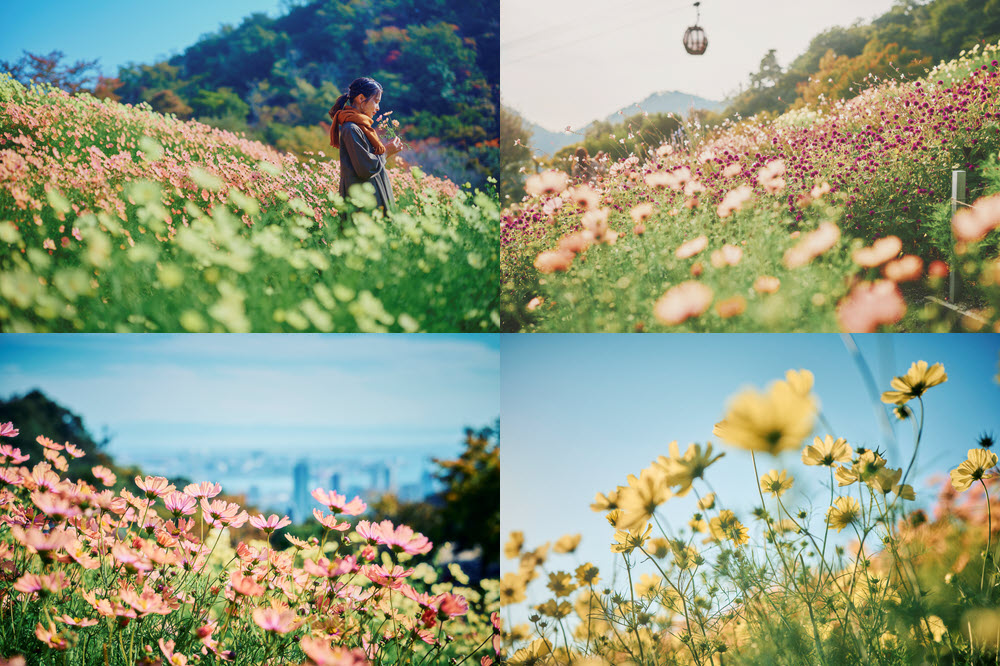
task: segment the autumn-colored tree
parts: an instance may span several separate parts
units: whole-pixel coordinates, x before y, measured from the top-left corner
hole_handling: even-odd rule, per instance
[[[109,99],[116,102],[121,101],[122,97],[115,92],[125,84],[121,80],[115,77],[107,77],[100,75],[92,91],[92,95],[99,99]]]
[[[192,108],[186,104],[184,100],[172,90],[159,90],[150,97],[149,102],[154,111],[165,114],[173,114],[179,118],[184,119],[189,117],[192,112]]]
[[[79,60],[72,65],[61,62],[66,55],[61,51],[55,50],[45,55],[35,54],[25,51],[20,59],[14,62],[0,61],[0,69],[8,72],[21,83],[26,84],[30,82],[51,84],[72,94],[85,90],[97,74],[98,60]]]
[[[874,41],[868,43],[861,55],[851,58],[836,55],[833,51],[828,51],[820,61],[817,73],[797,87],[799,98],[796,102],[795,107],[817,103],[821,96],[827,101],[852,98],[866,89],[891,78],[903,76],[911,79],[919,77],[929,68],[931,57],[893,43],[882,45]]]

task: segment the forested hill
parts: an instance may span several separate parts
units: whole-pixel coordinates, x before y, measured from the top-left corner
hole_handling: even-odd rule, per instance
[[[134,64],[121,68],[111,96],[128,103],[149,102],[155,110],[246,133],[282,149],[298,152],[329,150],[327,111],[356,76],[371,76],[385,86],[382,108],[402,123],[401,134],[412,150],[402,155],[433,173],[480,186],[498,167],[499,51],[499,20],[495,4],[450,0],[319,0],[287,3],[288,13],[276,19],[260,13],[246,17],[238,27],[224,26],[163,63]]]
[[[886,78],[916,78],[938,63],[959,57],[963,51],[983,44],[996,43],[1000,36],[1000,0],[897,0],[891,10],[868,23],[859,22],[847,27],[833,27],[815,36],[806,51],[800,55],[784,70],[778,63],[773,50],[764,55],[757,72],[750,75],[750,86],[733,99],[724,115],[748,117],[761,112],[777,115],[792,107],[815,103],[821,98],[831,100],[850,98]]]

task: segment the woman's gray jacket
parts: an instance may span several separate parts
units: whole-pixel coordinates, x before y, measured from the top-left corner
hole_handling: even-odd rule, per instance
[[[342,197],[346,197],[350,186],[357,183],[370,182],[374,187],[378,206],[391,210],[395,204],[391,185],[386,168],[386,154],[379,155],[373,152],[371,143],[357,123],[347,122],[340,127],[340,156],[341,174],[339,192]]]

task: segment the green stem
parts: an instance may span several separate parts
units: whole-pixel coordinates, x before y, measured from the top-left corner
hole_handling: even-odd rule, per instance
[[[991,509],[987,486],[981,477],[980,482],[983,486],[986,498],[986,502],[988,513],[988,526],[987,530],[988,540],[986,551],[984,557],[981,579],[981,593],[984,585],[985,576],[986,562],[989,557],[991,548]]]
[[[629,584],[630,596],[632,608],[632,624],[638,645],[641,661],[645,661],[641,639],[638,633],[638,629],[635,602],[634,599],[634,592],[631,574],[631,567],[628,560],[628,558],[623,552],[623,557],[625,561]]]

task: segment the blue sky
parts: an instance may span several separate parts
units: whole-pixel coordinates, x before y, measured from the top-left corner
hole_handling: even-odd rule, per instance
[[[62,0],[48,0],[44,2],[3,2],[4,39],[0,41],[0,60],[14,61],[21,57],[23,49],[38,55],[61,49],[66,55],[64,62],[99,59],[100,71],[107,76],[117,76],[118,67],[130,62],[150,64],[179,53],[196,42],[201,35],[218,31],[222,24],[238,25],[244,17],[259,11],[275,18],[284,13],[280,0],[152,0],[144,2],[129,0],[100,0],[85,2]]]
[[[110,452],[149,450],[168,447],[176,451],[209,445],[216,449],[267,449],[281,444],[291,454],[349,446],[452,446],[462,439],[463,428],[492,425],[499,414],[499,340],[489,335],[87,335],[0,335],[0,397],[22,394],[36,388],[83,417],[88,430],[98,436],[106,425],[114,435]]]
[[[815,392],[836,436],[845,437],[851,445],[888,448],[890,466],[905,466],[913,449],[912,425],[896,424],[897,454],[883,435],[863,378],[840,335],[696,335],[670,334],[662,335],[582,335],[504,336],[501,344],[502,368],[501,530],[503,543],[512,529],[524,530],[529,549],[568,533],[584,534],[579,554],[551,556],[547,570],[570,569],[585,561],[607,565],[612,561],[608,546],[614,535],[601,514],[589,510],[595,495],[625,484],[628,473],[637,474],[676,440],[683,449],[690,443],[711,441],[727,455],[709,469],[708,478],[725,504],[746,521],[751,507],[759,503],[749,453],[723,445],[712,434],[712,426],[724,416],[728,399],[746,386],[764,387],[790,369],[809,368],[815,375]],[[927,500],[935,496],[925,484],[958,466],[983,430],[1000,435],[1000,387],[995,380],[1000,359],[1000,335],[889,335],[853,336],[872,373],[879,392],[888,390],[891,377],[904,374],[913,361],[942,362],[949,380],[925,394],[927,415],[914,486]],[[759,474],[786,467],[797,481],[790,500],[795,505],[825,510],[824,475],[802,465],[796,451],[777,458],[758,456]],[[675,526],[684,526],[694,509],[694,496],[672,500],[661,508],[661,514]],[[503,571],[516,571],[516,562],[503,560]],[[819,424],[815,434],[826,434]]]

